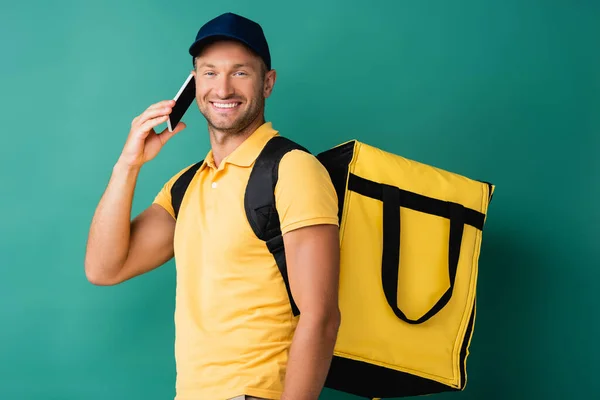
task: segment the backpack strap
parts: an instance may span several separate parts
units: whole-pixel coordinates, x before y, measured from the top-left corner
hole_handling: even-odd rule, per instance
[[[186,191],[190,183],[196,172],[202,164],[204,160],[202,160],[188,168],[180,177],[176,180],[171,189],[171,202],[175,215],[175,220],[177,218],[182,201]]]
[[[286,287],[292,310],[294,316],[300,315],[299,310],[293,299],[289,283],[283,239],[280,228],[280,221],[275,202],[275,187],[277,183],[279,163],[284,155],[293,150],[309,151],[300,145],[282,136],[276,136],[269,140],[257,158],[250,175],[245,193],[244,204],[246,214],[250,225],[257,237],[266,242],[267,247],[274,257]]]

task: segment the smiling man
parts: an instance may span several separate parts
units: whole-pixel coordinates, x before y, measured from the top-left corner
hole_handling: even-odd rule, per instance
[[[177,270],[175,355],[177,367],[176,400],[276,399],[313,400],[319,397],[329,368],[340,322],[338,303],[339,252],[337,197],[328,173],[314,156],[304,151],[292,150],[281,158],[274,196],[284,244],[290,295],[273,256],[249,225],[244,206],[245,189],[255,161],[269,140],[280,135],[265,118],[265,102],[272,92],[276,79],[267,42],[259,24],[229,12],[208,22],[199,31],[189,51],[193,59],[197,105],[207,121],[211,149],[195,171],[186,166],[165,183],[150,206],[131,221],[130,214],[135,185],[141,167],[156,156],[164,145],[186,126],[180,122],[173,132],[156,133],[153,128],[166,121],[174,102],[164,101],[154,104],[133,120],[129,135],[92,221],[86,253],[85,270],[89,280],[96,285],[114,285],[159,267],[174,256]],[[193,172],[183,201],[176,211],[173,206],[174,185],[187,170]],[[291,296],[300,313],[293,312]]]

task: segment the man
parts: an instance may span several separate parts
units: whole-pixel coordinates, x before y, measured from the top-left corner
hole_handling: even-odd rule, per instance
[[[336,194],[327,172],[314,156],[296,149],[288,153],[281,160],[275,198],[283,235],[290,287],[300,315],[294,316],[285,286],[275,261],[264,243],[256,237],[248,223],[243,204],[244,192],[254,161],[268,140],[279,134],[264,117],[265,99],[271,95],[276,79],[267,44],[260,24],[228,12],[202,26],[190,50],[193,60],[197,103],[208,124],[211,149],[190,183],[176,221],[171,201],[171,186],[188,167],[183,168],[167,182],[149,207],[131,221],[130,211],[134,189],[141,167],[156,156],[169,139],[186,127],[180,122],[172,133],[167,131],[156,134],[154,128],[167,120],[174,101],[162,101],[152,105],[133,120],[130,133],[91,223],[85,262],[86,277],[95,285],[114,285],[159,267],[175,255],[177,272],[176,323],[177,400],[216,400],[253,398],[294,400],[317,399],[322,389],[329,367],[340,321],[338,306],[339,243]]]

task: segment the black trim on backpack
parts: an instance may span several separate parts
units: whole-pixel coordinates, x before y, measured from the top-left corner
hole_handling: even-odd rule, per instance
[[[354,153],[354,146],[355,142],[351,141],[322,152],[316,156],[317,158],[329,173],[331,179],[337,195],[338,201],[338,219],[340,223],[344,205],[349,166],[352,160]]]
[[[441,200],[429,197],[405,190],[392,186],[400,198],[400,206],[425,213],[449,219],[451,216],[451,209],[449,204],[457,204],[462,207],[462,205]],[[383,188],[388,185],[375,182],[350,173],[348,184],[348,189],[364,196],[383,201]],[[479,230],[483,230],[485,218],[484,214],[478,211],[468,208],[464,208],[464,223],[472,226]]]
[[[300,312],[292,296],[289,281],[283,239],[280,228],[280,221],[275,202],[275,189],[278,179],[279,162],[287,152],[294,150],[309,151],[300,145],[282,136],[276,136],[269,140],[257,158],[251,172],[247,185],[244,200],[244,206],[249,224],[257,237],[266,242],[267,247],[274,257],[286,287],[293,315],[298,316]]]
[[[475,298],[472,309],[470,317],[465,334],[461,348],[460,357],[459,356],[460,364],[460,370],[461,378],[459,388],[455,390],[462,390],[466,385],[467,377],[466,366],[466,362],[468,347],[473,334],[474,325],[475,321],[476,307],[476,300]]]
[[[432,394],[458,390],[444,384],[418,376],[369,363],[334,355],[324,386],[328,388],[367,398],[397,398],[427,394]]]
[[[177,219],[182,201],[186,191],[197,170],[199,169],[203,162],[204,161],[200,161],[190,167],[176,180],[171,189],[171,201],[172,205],[175,215],[175,219]]]

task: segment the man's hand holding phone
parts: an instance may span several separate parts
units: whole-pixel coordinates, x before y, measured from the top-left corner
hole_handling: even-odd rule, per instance
[[[179,122],[172,132],[167,127],[158,135],[154,128],[162,123],[166,123],[175,105],[175,100],[165,100],[154,104],[149,107],[141,114],[132,120],[130,132],[120,157],[120,161],[129,167],[140,168],[147,162],[153,159],[160,151],[167,141],[186,127],[185,123]]]

